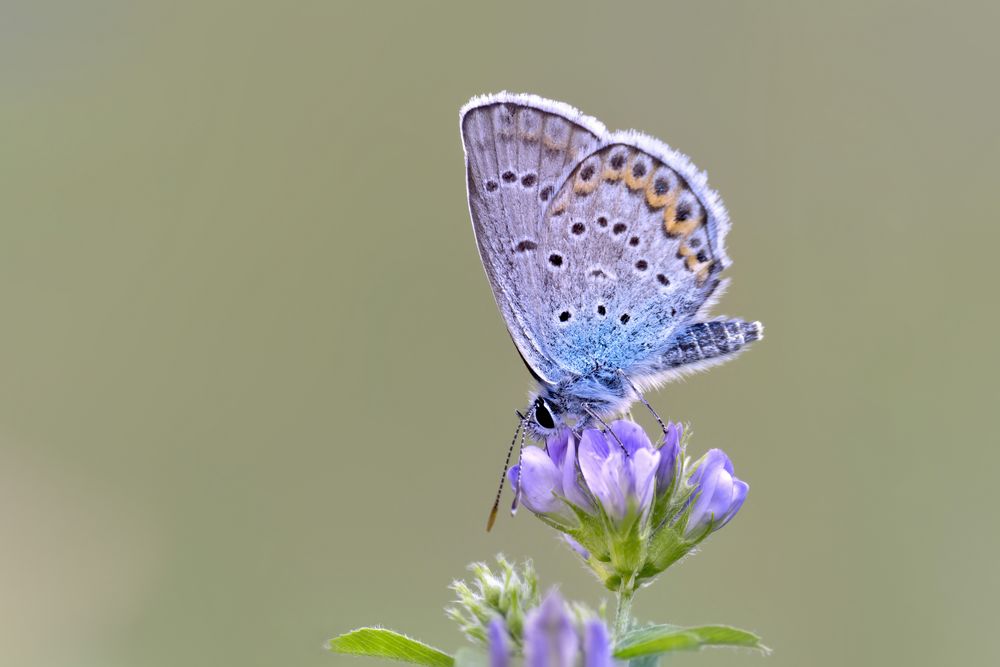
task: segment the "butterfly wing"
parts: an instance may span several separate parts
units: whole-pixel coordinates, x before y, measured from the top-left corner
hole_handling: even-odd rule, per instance
[[[705,178],[686,157],[654,139],[632,132],[614,134],[573,169],[545,212],[535,252],[514,257],[522,272],[538,276],[531,307],[539,322],[539,332],[557,363],[580,375],[598,366],[622,370],[639,381],[660,371],[663,351],[670,347],[674,336],[707,309],[721,285],[719,274],[729,263],[724,244],[729,221],[721,201],[707,186]]]
[[[701,325],[709,309],[726,285],[719,275],[730,263],[725,247],[729,217],[718,195],[708,187],[706,176],[685,156],[658,140],[633,131],[608,133],[600,122],[562,104],[532,96],[500,95],[474,99],[463,109],[461,125],[466,154],[470,208],[481,256],[497,302],[523,359],[538,379],[552,384],[599,369],[622,370],[639,385],[651,386],[688,370],[704,368],[730,358],[760,335],[760,323],[728,322],[725,327]]]
[[[541,256],[547,231],[544,227],[544,212],[579,161],[597,150],[607,133],[602,124],[566,105],[533,96],[501,94],[472,99],[461,111],[460,123],[466,159],[469,206],[481,258],[499,308],[517,348],[529,369],[541,381],[554,384],[571,372],[551,351],[556,341],[549,337],[551,332],[538,321],[538,290],[546,288],[548,276],[541,261],[527,261]]]

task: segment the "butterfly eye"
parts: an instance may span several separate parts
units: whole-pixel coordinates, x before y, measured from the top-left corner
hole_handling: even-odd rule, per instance
[[[534,416],[536,423],[544,429],[551,429],[555,428],[555,421],[545,402],[539,398],[536,402]]]

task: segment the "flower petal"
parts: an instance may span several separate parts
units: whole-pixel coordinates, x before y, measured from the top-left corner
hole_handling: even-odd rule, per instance
[[[554,590],[547,594],[541,605],[530,611],[525,617],[523,646],[525,667],[573,667],[579,651],[578,640],[571,618],[558,592]]]
[[[520,492],[523,503],[530,510],[538,514],[551,514],[568,511],[563,502],[556,494],[561,495],[562,491],[559,471],[545,452],[540,448],[532,446],[524,448],[517,476],[521,486]]]
[[[561,465],[561,482],[564,495],[574,505],[591,513],[594,509],[591,499],[582,487],[579,479],[580,475],[578,470],[575,440],[571,437],[567,442],[564,459]]]
[[[563,463],[569,441],[573,439],[572,433],[569,428],[564,427],[548,438],[546,442],[546,450],[549,456],[557,467],[561,467]]]
[[[602,621],[596,618],[588,621],[584,629],[584,667],[613,667],[611,648],[606,627]]]
[[[631,468],[631,486],[630,493],[633,497],[633,501],[637,503],[641,514],[645,514],[649,509],[651,505],[655,486],[654,482],[660,458],[660,452],[649,449],[638,449],[629,461]]]
[[[618,442],[614,436],[616,435],[630,456],[640,449],[652,449],[652,444],[640,425],[631,421],[619,420],[612,423],[610,427],[614,435],[609,434],[605,437],[609,445],[618,446]]]
[[[692,536],[704,530],[712,520],[713,503],[715,503],[716,490],[720,480],[720,473],[728,475],[725,471],[724,464],[728,459],[722,450],[713,449],[705,454],[691,478],[692,483],[696,486],[692,509],[685,532]],[[732,490],[730,477],[728,491],[731,497]]]
[[[748,490],[748,485],[733,476],[734,468],[729,458],[722,450],[712,449],[704,455],[690,481],[697,487],[692,509],[685,532],[689,536],[695,536],[709,526],[715,531],[725,525],[742,505]]]
[[[510,663],[510,652],[509,637],[507,629],[503,619],[499,617],[495,617],[489,622],[488,631],[489,663],[491,667],[507,667]]]
[[[721,521],[728,512],[733,500],[734,488],[734,478],[724,469],[719,469],[716,474],[716,484],[707,510],[714,522]]]
[[[602,504],[609,495],[608,484],[604,470],[605,464],[609,456],[609,450],[603,434],[595,429],[588,429],[582,434],[579,447],[579,465],[585,481],[590,491]]]
[[[561,536],[571,549],[572,549],[585,560],[589,560],[590,556],[590,552],[573,538],[566,534],[561,534]]]
[[[580,449],[580,467],[587,486],[609,516],[616,521],[624,520],[631,502],[645,512],[649,507],[653,496],[655,475],[660,458],[660,453],[653,449],[648,439],[637,425],[619,421],[612,426],[618,428],[615,432],[625,436],[621,444],[629,443],[626,448],[631,448],[631,453],[627,458],[613,436],[593,429],[586,430],[581,438]]]
[[[692,484],[698,484],[707,473],[721,467],[727,467],[732,475],[732,467],[726,454],[720,449],[713,448],[709,450],[700,460],[694,473],[691,477]]]
[[[624,455],[619,448],[612,452],[602,465],[600,474],[603,482],[602,491],[597,496],[605,510],[614,520],[620,521],[625,517],[627,510],[627,502],[629,490],[631,484],[630,475],[625,469],[624,462]]]
[[[611,451],[607,443],[604,433],[597,429],[585,429],[581,436],[578,450],[582,459],[585,454],[592,456],[596,459],[602,461],[608,457]]]
[[[512,487],[516,493],[518,489],[519,479],[519,473],[520,465],[514,465],[508,469],[507,478]]]
[[[734,478],[734,484],[733,495],[729,509],[718,526],[720,528],[729,522],[741,508],[746,498],[750,486],[744,481]]]
[[[681,424],[673,422],[668,422],[667,426],[667,430],[660,445],[661,449],[666,446],[679,448],[683,433],[683,427]]]
[[[668,426],[668,432],[664,439],[663,443],[658,450],[660,457],[656,474],[656,491],[658,495],[666,493],[673,483],[677,468],[677,463],[680,451],[679,437],[670,437],[670,430],[673,424]]]

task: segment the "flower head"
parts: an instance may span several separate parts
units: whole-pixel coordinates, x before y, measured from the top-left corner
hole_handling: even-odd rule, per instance
[[[531,447],[523,451],[521,464],[511,469],[510,480],[525,506],[563,534],[566,541],[608,587],[617,591],[624,581],[633,586],[660,573],[689,552],[710,533],[724,525],[737,513],[745,498],[749,486],[734,476],[732,464],[721,450],[712,450],[692,466],[684,455],[683,430],[679,424],[668,423],[661,439],[655,446],[637,423],[623,420],[613,422],[607,431],[589,428],[578,435],[565,427],[547,440],[545,448]]]

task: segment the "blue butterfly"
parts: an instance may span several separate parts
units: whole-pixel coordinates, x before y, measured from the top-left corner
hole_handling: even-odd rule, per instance
[[[702,370],[733,358],[748,344],[763,337],[761,323],[709,317],[707,312],[727,286],[719,276],[730,263],[723,244],[730,225],[723,203],[689,159],[658,140],[635,131],[609,132],[601,122],[567,105],[531,95],[500,94],[473,98],[460,112],[460,126],[465,150],[469,207],[480,255],[498,306],[521,357],[538,384],[521,424],[542,439],[570,421],[578,429],[625,411],[648,390],[687,372]]]

